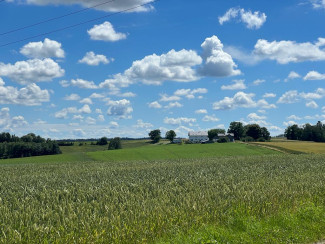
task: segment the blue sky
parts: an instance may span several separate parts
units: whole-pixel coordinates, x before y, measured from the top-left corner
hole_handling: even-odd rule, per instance
[[[325,21],[325,0],[270,1],[262,0],[238,1],[229,0],[181,1],[117,0],[109,2],[104,0],[7,0],[0,3],[0,131],[8,131],[17,135],[22,135],[31,132],[55,139],[69,138],[130,137],[145,137],[150,130],[160,128],[163,136],[167,130],[174,129],[178,136],[186,137],[188,131],[207,130],[213,128],[228,128],[230,122],[257,123],[268,128],[272,135],[280,135],[289,124],[315,124],[318,120],[325,121],[325,65],[325,35],[322,26]],[[99,6],[62,18],[10,33],[2,33],[95,6]],[[39,36],[39,35],[93,19],[97,20],[72,28]]]

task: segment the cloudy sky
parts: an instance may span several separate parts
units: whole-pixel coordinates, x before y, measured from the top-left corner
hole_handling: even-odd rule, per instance
[[[325,120],[325,35],[323,25],[325,21],[325,0],[296,0],[284,1],[252,0],[248,1],[236,0],[172,1],[162,0],[155,2],[148,0],[92,0],[5,0],[0,3],[0,131],[8,131],[17,135],[22,135],[30,132],[53,138],[97,138],[102,136],[113,137],[145,137],[151,129],[162,129],[162,134],[171,129],[175,130],[178,136],[186,136],[189,131],[216,128],[228,128],[230,122],[257,123],[268,128],[272,135],[282,134],[287,125],[312,123]]]

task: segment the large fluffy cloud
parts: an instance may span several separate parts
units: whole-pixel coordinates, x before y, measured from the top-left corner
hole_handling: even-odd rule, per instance
[[[302,99],[309,100],[320,99],[324,97],[325,97],[325,89],[323,88],[319,88],[314,91],[316,92],[307,92],[309,93],[302,92],[300,93],[296,90],[291,90],[286,92],[278,99],[277,103],[290,104],[299,102]]]
[[[17,82],[21,84],[26,84],[35,82],[46,81],[50,81],[55,78],[63,76],[65,72],[56,62],[49,58],[41,60],[42,59],[33,59],[25,61],[19,61],[14,64],[8,64],[0,63],[0,76],[6,76]]]
[[[170,80],[174,81],[183,82],[193,81],[198,79],[195,70],[191,67],[198,65],[202,63],[201,57],[197,55],[195,51],[182,49],[184,50],[178,51],[172,50],[167,53],[160,56],[155,54],[147,56],[141,60],[134,61],[132,65],[129,69],[124,72],[125,76],[133,80],[137,80],[142,82],[146,84],[160,84],[164,81]]]
[[[226,22],[230,21],[232,19],[236,19],[246,24],[246,27],[250,29],[259,29],[265,22],[267,18],[266,14],[258,11],[253,12],[238,8],[230,8],[223,16],[219,17],[219,22],[221,25]]]
[[[239,92],[234,95],[234,97],[225,97],[224,99],[214,103],[213,105],[213,109],[218,110],[229,110],[239,108],[241,107],[246,108],[250,108],[259,107],[267,109],[277,107],[273,104],[270,104],[266,101],[263,99],[256,101],[252,100],[255,95],[256,94],[250,93]]]
[[[131,118],[131,114],[133,111],[133,109],[129,100],[123,99],[122,100],[112,101],[113,100],[107,102],[109,107],[107,111],[107,114],[111,116],[116,116],[119,118]]]
[[[223,50],[223,45],[217,36],[213,36],[205,39],[201,46],[203,50],[202,56],[204,60],[204,64],[200,70],[200,74],[204,76],[210,76],[219,77],[232,76],[241,74],[241,71],[237,69],[236,70],[237,66],[234,62],[231,55],[227,53]]]
[[[276,61],[280,64],[287,64],[292,62],[299,63],[297,62],[314,61],[321,61],[325,60],[325,38],[319,38],[315,43],[309,42],[298,43],[295,41],[288,40],[274,41],[270,41],[263,39],[259,39],[255,45],[254,50],[250,53],[235,47],[227,47],[226,50],[231,54],[233,58],[241,61],[248,64],[252,65],[267,59]]]
[[[20,53],[28,57],[35,58],[49,58],[53,57],[60,58],[64,58],[65,54],[64,50],[61,47],[61,43],[60,43],[56,41],[45,38],[44,42],[40,41],[41,42],[31,42],[27,44],[21,48]]]
[[[109,12],[118,12],[124,10],[129,9],[128,12],[139,12],[148,11],[154,8],[150,4],[143,6],[138,6],[140,5],[144,5],[144,4],[152,2],[152,0],[126,0],[112,1],[104,5],[102,0],[91,0],[93,1],[85,0],[28,0],[26,1],[28,4],[43,5],[66,5],[79,4],[85,7],[90,7],[97,6],[96,9]],[[20,0],[11,0],[13,1],[20,2]]]
[[[113,42],[118,41],[124,39],[126,39],[126,34],[122,33],[119,33],[114,30],[113,26],[110,22],[106,21],[105,22],[99,25],[95,25],[94,27],[87,31],[90,36],[91,39],[94,40],[108,41]]]
[[[30,84],[24,88],[18,89],[15,87],[9,86],[5,86],[4,81],[3,83],[0,77],[0,104],[15,104],[27,106],[31,106],[40,105],[44,102],[48,102],[50,98],[49,92],[46,90],[41,90],[41,88],[35,84]]]
[[[325,44],[323,43],[321,38],[319,38],[318,42],[314,43],[306,42],[302,43],[298,43],[294,41],[274,41],[270,42],[266,40],[262,39],[258,40],[255,46],[254,53],[256,55],[263,59],[268,59],[275,60],[281,64],[286,64],[292,62],[315,61],[325,60],[325,50],[322,48]]]

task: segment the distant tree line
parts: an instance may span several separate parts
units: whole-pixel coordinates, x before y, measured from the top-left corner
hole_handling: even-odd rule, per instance
[[[46,155],[59,154],[61,153],[58,143],[49,139],[45,139],[32,133],[30,133],[19,138],[19,137],[4,132],[0,134],[0,159],[25,157],[36,156]]]
[[[253,141],[265,141],[270,140],[270,133],[266,127],[262,127],[257,124],[249,124],[245,125],[241,122],[235,122],[235,121],[230,123],[229,130],[228,128],[227,133],[234,133],[234,140]],[[153,143],[159,142],[161,138],[161,132],[158,128],[148,133],[149,137]],[[219,134],[225,134],[227,130],[223,129],[212,129],[208,131],[208,137],[211,142]],[[170,130],[166,132],[165,137],[167,139],[172,143],[177,136],[174,130]]]
[[[300,127],[296,124],[287,127],[284,134],[287,139],[292,140],[314,141],[317,142],[325,142],[325,125],[320,121],[318,121],[316,125],[312,125],[308,123]]]

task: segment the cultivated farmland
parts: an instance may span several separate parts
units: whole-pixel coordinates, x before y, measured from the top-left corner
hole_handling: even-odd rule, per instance
[[[98,147],[98,152],[77,154],[73,148],[69,148],[70,153],[54,156],[28,158],[29,162],[23,163],[28,159],[2,160],[0,167],[0,243],[236,243],[306,243],[325,239],[325,188],[324,177],[325,167],[323,155],[298,155],[282,154],[268,149],[238,144],[213,144],[209,145],[151,145],[144,147],[132,147],[118,151],[126,154],[136,152],[144,154],[144,150],[153,150],[152,156],[157,148],[181,155],[183,150],[183,159],[169,158],[142,160],[129,160],[121,155],[110,158],[108,154],[115,151],[107,152]],[[206,150],[207,146],[214,148],[216,154],[199,153]],[[96,154],[102,160],[105,152],[106,160],[102,161],[94,160]],[[241,150],[244,156],[233,156],[236,152]],[[195,158],[189,158],[184,152],[190,153]],[[233,146],[235,150],[227,150],[227,146]]]

